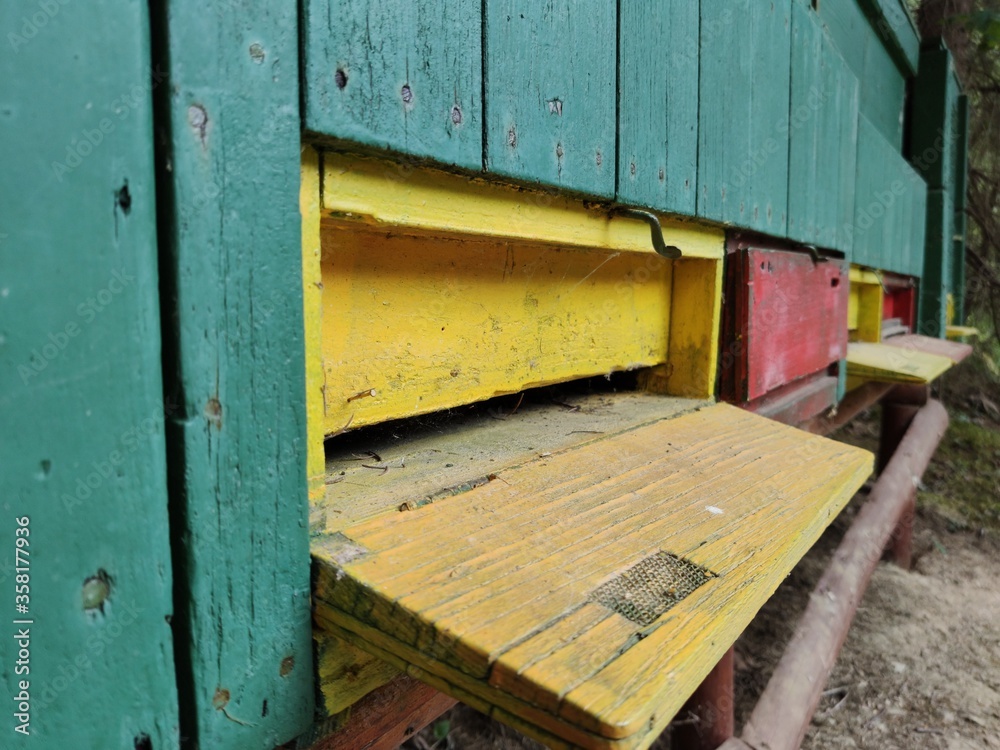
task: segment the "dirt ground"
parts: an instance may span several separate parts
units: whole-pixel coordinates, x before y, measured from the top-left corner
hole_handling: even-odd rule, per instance
[[[914,545],[915,569],[907,572],[883,561],[876,570],[802,747],[811,750],[870,748],[882,750],[958,750],[1000,747],[1000,408],[1000,387],[971,361],[948,378],[943,396],[951,414],[951,426],[920,488]],[[769,678],[829,558],[865,498],[861,492],[778,589],[736,644],[736,727],[745,721]],[[536,750],[542,746],[462,705],[403,746],[407,750]],[[844,429],[835,438],[872,449],[878,441],[877,408]],[[657,743],[657,750],[670,748],[668,737]]]

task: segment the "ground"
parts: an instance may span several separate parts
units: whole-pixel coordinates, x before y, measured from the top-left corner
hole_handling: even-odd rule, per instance
[[[958,750],[1000,747],[1000,383],[979,355],[945,377],[941,395],[951,414],[951,426],[920,486],[914,544],[914,570],[907,572],[883,561],[875,572],[802,747],[808,750],[867,748],[883,750]],[[777,662],[829,558],[865,498],[863,491],[833,524],[756,617],[736,645],[737,727],[745,721]],[[543,747],[461,705],[405,745],[406,750],[534,750]],[[876,408],[833,437],[870,449],[877,445],[878,417]],[[656,750],[667,750],[670,740],[662,739]]]

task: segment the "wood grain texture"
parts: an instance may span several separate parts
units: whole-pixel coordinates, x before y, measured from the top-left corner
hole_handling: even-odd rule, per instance
[[[313,633],[316,652],[316,672],[319,703],[317,710],[321,716],[330,717],[345,711],[371,692],[399,677],[399,670],[385,662],[318,628]]]
[[[482,3],[472,0],[444,3],[422,0],[400,4],[362,0],[308,0],[303,4],[305,128],[317,133],[418,157],[424,157],[476,171],[482,170]]]
[[[755,0],[739,0],[729,4],[721,15],[711,3],[703,3],[700,42],[700,105],[698,187],[698,216],[783,237],[787,228],[790,79],[791,0],[762,3]],[[759,85],[766,78],[768,86]]]
[[[904,0],[856,0],[867,15],[880,40],[905,76],[911,76],[917,73],[919,63],[921,40],[917,28]]]
[[[807,8],[822,24],[832,42],[860,82],[860,110],[899,151],[902,146],[902,124],[900,119],[905,99],[905,81],[913,73],[898,66],[879,31],[886,23],[866,13],[866,9],[880,0],[824,0],[817,5],[808,0],[797,0],[800,7]]]
[[[858,133],[859,81],[821,27],[814,11],[797,2],[792,4],[791,108],[788,127],[790,136],[789,152],[788,237],[803,242],[850,253],[852,246],[852,234],[848,229],[853,219]]]
[[[621,433],[501,472],[497,480],[411,512],[388,514],[347,528],[340,537],[313,540],[319,574],[315,590],[319,623],[441,687],[496,712],[517,717],[536,735],[591,748],[639,748],[653,740],[786,574],[871,471],[871,456],[864,451],[819,439],[728,406],[720,405]],[[595,588],[661,548],[705,567],[716,575],[645,628],[590,601]],[[772,534],[775,523],[786,533]]]
[[[619,202],[690,215],[696,213],[698,137],[698,87],[700,3],[689,0],[640,0],[620,4],[618,66],[618,169],[617,198]]]
[[[648,226],[641,220],[613,214],[605,207],[597,207],[554,191],[524,189],[456,175],[429,168],[409,166],[393,162],[326,152],[323,156],[323,207],[328,218],[352,218],[387,231],[424,234],[445,232],[517,240],[602,250],[654,254]],[[685,258],[723,258],[724,232],[717,227],[658,213],[666,244],[678,246]]]
[[[0,160],[9,174],[0,187],[0,435],[3,555],[4,637],[0,639],[0,694],[4,702],[3,746],[35,749],[66,747],[132,750],[144,737],[158,749],[178,746],[178,712],[170,616],[173,608],[163,413],[173,408],[162,392],[151,89],[164,84],[165,68],[151,66],[147,4],[104,0],[92,3],[4,4],[0,9],[5,48],[0,57]],[[84,582],[103,573],[111,589],[101,608],[83,608]],[[26,737],[15,733],[21,680],[27,682],[31,708]],[[29,517],[27,555],[15,561],[15,518]],[[15,615],[15,584],[26,584],[15,566],[28,568],[27,616]],[[16,632],[30,630],[30,658],[22,664]],[[28,625],[12,625],[12,618],[34,620]]]
[[[174,627],[181,640],[182,731],[191,746],[248,750],[273,747],[302,733],[313,717],[313,684],[308,555],[302,244],[301,239],[297,3],[246,0],[221,6],[180,0],[161,5],[156,24],[162,53],[170,59],[170,86],[159,89],[161,160],[161,267],[166,275],[168,392],[178,405],[168,427],[174,542],[181,581]]]
[[[485,5],[486,170],[493,174],[609,198],[615,195],[616,113],[616,4],[598,0],[551,0],[545,4],[523,0],[492,0]]]
[[[514,414],[501,415],[485,410],[451,414],[408,431],[396,430],[373,439],[342,439],[328,448],[326,493],[322,501],[313,507],[312,531],[334,534],[375,516],[398,511],[402,507],[414,508],[491,481],[489,475],[529,462],[544,453],[552,453],[618,433],[634,426],[683,414],[706,404],[704,400],[662,397],[639,391],[631,393],[574,395],[562,406],[527,398]],[[366,469],[357,458],[359,451],[371,451],[382,459],[381,464],[391,468],[386,472]]]
[[[314,724],[311,733],[301,739],[296,747],[311,750],[396,750],[401,744],[455,705],[456,700],[417,680],[402,673],[391,681],[368,694],[333,720],[333,730],[323,731],[326,725]]]
[[[927,191],[924,180],[899,152],[865,116],[859,120],[854,220],[849,229],[853,237],[852,262],[873,268],[913,276],[921,275],[924,243],[923,223],[925,218]]]
[[[917,350],[904,348],[881,343],[851,342],[848,346],[848,375],[856,383],[860,380],[897,383],[930,383],[952,367],[953,361],[946,357]]]
[[[955,363],[959,363],[971,355],[973,350],[971,345],[942,338],[930,337],[917,334],[908,334],[892,337],[885,340],[884,344],[901,348],[905,350],[931,353],[951,359]]]
[[[744,267],[742,292],[747,295],[745,328],[741,339],[745,356],[741,400],[752,401],[781,386],[808,375],[823,371],[845,356],[847,341],[847,265],[845,261],[830,260],[816,264],[807,254],[751,249],[743,252],[742,260]]]
[[[898,153],[903,149],[903,112],[906,96],[906,77],[901,73],[889,51],[885,48],[878,38],[874,37],[869,40],[866,49],[861,91],[861,112],[877,127],[879,131],[893,146]]]

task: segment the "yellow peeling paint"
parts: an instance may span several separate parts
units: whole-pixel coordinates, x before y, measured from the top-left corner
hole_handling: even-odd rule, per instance
[[[320,178],[319,156],[313,148],[305,147],[302,156],[302,181],[300,191],[300,209],[302,224],[302,249],[306,393],[307,425],[307,472],[310,503],[316,502],[323,497],[325,468],[324,452],[323,387],[323,356],[321,347],[322,305],[322,282],[320,266]]]
[[[656,255],[561,248],[478,237],[473,241],[391,234],[361,225],[325,221],[323,228],[323,353],[326,388],[324,428],[328,432],[434,411],[550,383],[667,362],[672,263]]]
[[[555,192],[533,191],[394,162],[334,153],[324,153],[324,215],[347,216],[386,230],[481,235],[610,251],[653,253],[648,226],[641,220],[610,215],[606,207],[593,206]],[[660,215],[666,244],[678,246],[685,256],[722,260],[724,252],[724,233],[721,229]]]

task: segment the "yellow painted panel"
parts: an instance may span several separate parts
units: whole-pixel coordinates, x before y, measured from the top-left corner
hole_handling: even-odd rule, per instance
[[[307,425],[307,471],[310,502],[314,503],[322,497],[324,491],[325,463],[324,453],[323,360],[321,345],[322,305],[322,282],[320,264],[320,187],[318,154],[312,147],[305,147],[302,157],[302,182],[300,192],[300,209],[302,220],[302,248],[305,360]]]
[[[324,153],[324,208],[328,215],[346,216],[383,229],[479,235],[621,252],[653,253],[648,226],[640,220],[610,215],[606,207],[588,204],[556,193],[534,191],[382,160],[335,153]],[[685,257],[723,259],[725,233],[719,228],[660,215],[666,243],[680,248]]]
[[[946,357],[924,352],[914,349],[875,343],[852,342],[848,345],[847,362],[847,371],[850,378],[881,382],[916,383],[929,383],[945,372],[953,365],[953,361]]]
[[[850,272],[850,283],[848,307],[848,326],[852,340],[878,343],[881,339],[884,293],[882,282],[876,273],[852,265]]]
[[[425,413],[550,383],[667,362],[671,291],[671,263],[657,255],[518,244],[482,237],[474,241],[392,234],[357,224],[324,223],[322,276],[324,317],[322,343],[325,377],[325,433]]]
[[[314,629],[314,634],[318,693],[321,700],[318,708],[326,716],[332,716],[345,710],[370,692],[387,683],[400,674],[400,670],[351,644],[321,629]]]
[[[517,717],[536,737],[555,735],[583,748],[646,748],[871,471],[872,459],[868,452],[804,433],[727,405],[716,405],[550,454],[500,472],[495,480],[411,511],[383,515],[346,528],[335,537],[318,537],[312,546],[319,572],[315,594],[318,618],[339,633],[352,633],[360,647],[401,661],[458,694],[470,695],[494,713]],[[661,551],[672,554],[708,570],[704,583],[653,619],[633,622],[594,600],[595,590]],[[674,597],[676,590],[643,589],[653,597]]]
[[[722,263],[698,259],[682,259],[674,262],[673,290],[668,371],[664,392],[677,396],[696,398],[710,398],[714,395],[720,334],[723,269]]]

